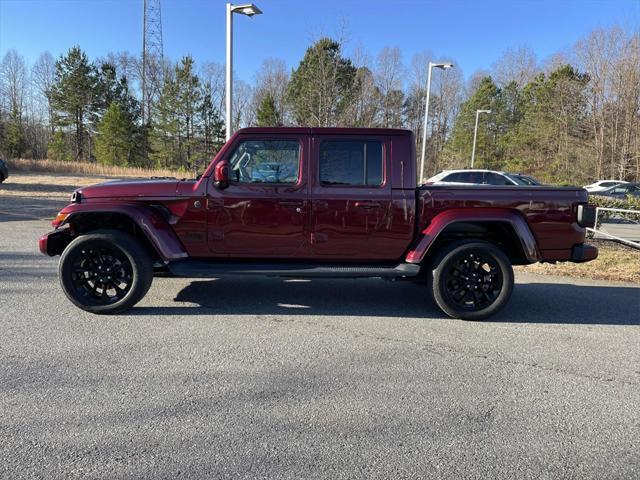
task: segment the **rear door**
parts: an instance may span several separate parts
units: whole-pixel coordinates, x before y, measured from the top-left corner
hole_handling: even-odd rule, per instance
[[[312,201],[311,224],[311,251],[314,258],[325,260],[380,260],[394,258],[404,250],[406,239],[396,239],[393,234],[392,193],[390,166],[391,143],[389,137],[372,135],[368,137],[326,134],[313,136],[312,143],[311,197]]]
[[[208,244],[212,256],[261,259],[305,256],[305,244],[308,248],[308,223],[310,208],[308,183],[304,160],[308,155],[309,135],[277,136],[263,136],[252,134],[239,136],[226,159],[230,165],[231,184],[223,190],[216,189],[211,181],[208,188],[207,211]]]

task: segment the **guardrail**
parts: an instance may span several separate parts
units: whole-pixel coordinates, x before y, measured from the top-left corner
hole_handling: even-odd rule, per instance
[[[587,228],[595,237],[596,235],[605,237],[605,239],[615,240],[630,246],[640,249],[640,210],[634,210],[600,207],[596,207],[596,215],[594,228]],[[611,212],[614,214],[608,217],[617,221],[614,222],[600,222],[600,229],[598,228],[601,217],[601,212]],[[608,225],[609,231],[604,231],[602,225]],[[638,233],[633,233],[633,239],[629,238],[629,231]],[[636,216],[637,220],[633,222],[629,217]]]

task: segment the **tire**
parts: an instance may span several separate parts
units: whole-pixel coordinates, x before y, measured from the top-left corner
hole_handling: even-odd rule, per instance
[[[434,300],[442,311],[451,317],[466,320],[483,320],[493,315],[503,308],[509,299],[513,290],[514,278],[512,266],[508,258],[501,249],[489,242],[475,240],[456,242],[444,248],[431,263],[432,281],[430,287]]]
[[[0,174],[0,184],[4,182],[5,178],[3,174],[1,172]]]
[[[150,288],[153,278],[153,262],[148,252],[131,236],[118,230],[106,230],[79,236],[68,245],[62,254],[59,265],[59,278],[64,292],[71,302],[82,310],[98,314],[111,314],[120,313],[129,309],[142,299]]]

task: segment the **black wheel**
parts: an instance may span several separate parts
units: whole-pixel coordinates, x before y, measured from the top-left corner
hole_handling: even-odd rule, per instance
[[[3,183],[5,179],[4,175],[1,172],[0,174],[0,183]]]
[[[59,266],[60,282],[67,297],[79,308],[94,313],[109,314],[122,312],[130,308],[144,297],[151,285],[153,278],[153,262],[147,251],[130,235],[119,231],[102,231],[81,236],[73,240],[63,252]]]
[[[483,241],[467,241],[454,243],[440,253],[432,263],[432,283],[431,288],[434,299],[442,311],[451,317],[467,320],[483,320],[499,311],[506,303],[511,295],[514,282],[513,270],[509,260],[502,250],[493,244]]]

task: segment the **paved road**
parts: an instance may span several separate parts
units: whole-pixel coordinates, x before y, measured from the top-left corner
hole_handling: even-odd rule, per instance
[[[520,274],[510,305],[491,322],[477,323],[449,320],[427,301],[422,287],[407,283],[387,283],[380,280],[295,282],[272,279],[225,279],[210,281],[159,278],[145,300],[129,314],[103,318],[78,311],[63,297],[56,278],[56,261],[36,254],[35,240],[48,224],[0,214],[0,478],[103,478],[295,478],[505,478],[631,479],[640,476],[640,287]]]
[[[636,224],[610,223],[604,223],[599,227],[603,232],[634,242],[640,242],[640,225]],[[606,235],[600,235],[596,233],[596,238],[606,238]]]

